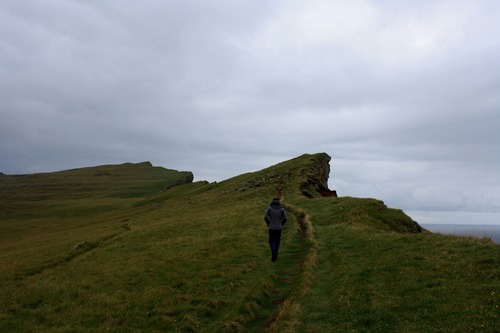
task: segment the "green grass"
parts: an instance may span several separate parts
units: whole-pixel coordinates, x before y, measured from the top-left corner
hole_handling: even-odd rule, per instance
[[[301,331],[314,332],[456,332],[482,331],[491,332],[498,328],[499,312],[497,298],[499,283],[499,248],[484,240],[452,238],[439,235],[412,235],[360,230],[356,227],[338,224],[318,228],[319,249],[318,276],[314,289],[304,300],[304,305],[308,310],[301,326]]]
[[[325,168],[325,154],[301,156],[257,172],[245,174],[219,183],[199,182],[173,186],[186,181],[187,174],[141,164],[79,169],[68,172],[3,179],[1,184],[0,253],[0,332],[139,332],[498,332],[500,283],[499,246],[487,240],[418,233],[418,225],[400,210],[387,208],[380,200],[352,198],[322,198],[315,191],[315,175]],[[271,263],[263,212],[277,191],[282,197],[291,218],[284,231],[279,261]],[[16,202],[16,198],[34,198],[44,199]],[[72,172],[80,176],[69,177]]]
[[[52,217],[56,216],[61,217],[82,216],[91,213],[100,213],[104,211],[110,211],[133,203],[142,198],[148,197],[166,188],[182,183],[192,181],[193,175],[189,172],[180,172],[159,167],[154,167],[148,162],[135,164],[127,163],[120,165],[109,165],[76,169],[59,172],[24,175],[0,176],[0,204],[2,208],[0,212],[0,220],[13,219],[28,219],[48,216]]]

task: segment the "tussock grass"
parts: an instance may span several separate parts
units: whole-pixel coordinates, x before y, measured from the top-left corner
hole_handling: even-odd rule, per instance
[[[285,301],[280,308],[279,314],[277,320],[272,324],[270,328],[270,332],[276,333],[277,332],[283,332],[290,333],[295,332],[299,322],[299,318],[301,317],[301,308],[299,303],[295,300],[290,298]]]

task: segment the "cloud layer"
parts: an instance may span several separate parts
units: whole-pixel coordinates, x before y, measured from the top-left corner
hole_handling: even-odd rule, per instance
[[[99,2],[50,0],[46,1],[4,1],[0,5],[0,169],[7,174],[52,171],[97,164],[148,161],[170,168],[193,171],[197,179],[219,180],[264,167],[304,153],[327,152],[333,157],[331,186],[343,195],[376,197],[404,210],[429,211],[460,211],[500,213],[499,140],[496,132],[500,125],[500,42],[497,33],[500,27],[500,4],[495,1],[422,1],[409,3],[397,1],[210,1],[113,1]]]

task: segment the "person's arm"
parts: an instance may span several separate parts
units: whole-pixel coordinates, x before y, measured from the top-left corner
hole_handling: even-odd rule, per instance
[[[266,221],[266,223],[268,227],[270,223],[269,212],[269,207],[268,207],[265,212],[264,217],[265,223]]]

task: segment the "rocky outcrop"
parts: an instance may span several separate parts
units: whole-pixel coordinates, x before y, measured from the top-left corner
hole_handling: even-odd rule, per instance
[[[170,184],[164,189],[167,190],[176,186],[182,185],[185,184],[192,183],[194,179],[194,176],[192,172],[186,171],[181,173],[185,174],[184,175],[181,179],[177,180],[177,181]]]
[[[330,173],[330,167],[329,163],[332,157],[325,153],[318,154],[305,154],[298,157],[269,167],[260,171],[246,174],[227,180],[236,184],[225,193],[238,192],[243,192],[248,190],[266,187],[273,187],[277,197],[281,198],[286,192],[299,190],[304,196],[311,198],[324,196],[325,197],[337,197],[336,191],[328,189],[328,181]]]
[[[330,165],[331,157],[325,153],[320,153],[312,156],[307,168],[302,171],[302,175],[304,180],[300,187],[302,193],[309,198],[320,196],[329,197],[337,197],[336,191],[328,189],[328,181],[330,173]]]

